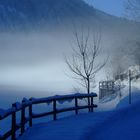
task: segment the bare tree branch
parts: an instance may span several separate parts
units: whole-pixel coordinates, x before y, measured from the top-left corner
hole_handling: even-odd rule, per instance
[[[75,76],[74,80],[75,79],[79,80],[78,83],[84,87],[87,91],[87,93],[90,93],[91,89],[95,86],[95,77],[96,73],[102,69],[105,65],[108,59],[105,62],[96,64],[95,62],[97,59],[97,58],[99,55],[101,48],[100,44],[101,40],[101,35],[100,33],[96,34],[93,34],[93,36],[90,36],[90,33],[88,28],[88,31],[86,35],[84,34],[83,29],[81,34],[80,34],[76,31],[75,33],[74,31],[75,43],[75,47],[72,47],[72,49],[73,53],[71,58],[69,60],[66,56],[65,59],[66,63],[71,71]]]

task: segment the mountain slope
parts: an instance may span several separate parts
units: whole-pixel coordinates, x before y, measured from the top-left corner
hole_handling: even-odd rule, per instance
[[[74,17],[79,18],[77,17],[82,17],[82,18],[93,15],[94,11],[91,7],[87,5],[84,1],[80,0],[36,0],[20,0],[20,2],[17,0],[1,0],[0,3],[0,22],[1,26],[11,26],[31,24],[31,25],[35,24],[35,25],[43,23],[54,22],[67,19]]]
[[[113,20],[113,23],[118,23],[118,21],[124,22],[125,21],[115,17],[114,17],[98,10],[90,6],[82,0],[20,0],[20,3],[19,0],[0,0],[0,29],[4,29],[19,28],[27,27],[31,28],[36,27],[43,27],[47,25],[55,26],[59,24],[63,25],[64,27],[64,23],[73,24],[76,22],[80,23],[84,23],[92,25],[95,23],[98,24],[109,24],[111,25]]]

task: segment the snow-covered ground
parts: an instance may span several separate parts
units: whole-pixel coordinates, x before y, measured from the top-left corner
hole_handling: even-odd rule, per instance
[[[139,135],[140,129],[140,120],[139,122],[140,114],[140,89],[139,85],[140,81],[139,80],[137,81],[133,80],[132,83],[132,103],[130,106],[129,101],[129,96],[128,82],[126,79],[123,83],[124,87],[121,91],[121,97],[119,91],[117,95],[114,95],[103,98],[98,104],[98,108],[95,111],[94,113],[83,114],[76,116],[72,116],[55,121],[51,121],[48,123],[39,124],[35,125],[26,132],[23,136],[18,139],[21,140],[33,140],[31,139],[38,140],[59,140],[57,139],[64,140],[72,140],[70,139],[77,140],[105,140],[103,139],[110,140],[126,140],[124,139],[130,140],[134,139],[135,140],[139,140],[140,138],[140,133]]]
[[[139,122],[140,114],[140,110],[139,105],[140,107],[140,102],[137,102],[137,103],[124,109],[122,109],[118,111],[112,115],[111,115],[109,119],[102,123],[97,127],[98,126],[92,128],[88,135],[88,140],[105,140],[103,139],[110,140],[139,140],[140,138],[140,120]]]
[[[140,133],[139,135],[140,127],[140,120],[139,122],[140,114],[140,110],[139,105],[140,107],[140,102],[136,102],[138,103],[132,105],[126,108],[115,111],[101,112],[91,113],[87,114],[83,114],[76,116],[67,117],[67,118],[54,121],[48,123],[35,125],[26,132],[19,140],[72,140],[99,140],[126,140],[124,139],[130,140],[134,139],[135,140],[139,140],[140,138]]]
[[[48,117],[42,118],[39,120],[35,120],[33,123],[33,127],[28,129],[24,134],[24,135],[18,138],[20,140],[76,140],[93,140],[91,139],[98,140],[126,140],[124,139],[130,140],[134,139],[135,140],[139,140],[140,138],[140,133],[139,135],[140,129],[140,124],[139,120],[140,116],[140,89],[139,84],[140,86],[140,80],[133,80],[132,83],[132,103],[130,106],[129,101],[129,96],[128,80],[124,80],[122,84],[122,88],[120,93],[119,91],[118,93],[104,98],[98,102],[98,100],[94,101],[94,103],[98,104],[98,108],[94,110],[94,113],[87,113],[87,110],[82,111],[81,110],[79,115],[75,116],[74,117],[74,112],[65,113],[61,115],[61,113],[58,117],[58,121],[51,121],[53,117]],[[45,108],[39,106],[35,111],[39,113],[37,110],[42,111],[46,108],[48,111],[48,106],[45,106]],[[63,107],[66,105],[73,104],[73,102],[66,104],[63,103],[62,106]],[[82,100],[78,103],[83,104]],[[4,123],[2,125],[6,128],[7,128],[7,124],[6,126],[3,125]]]
[[[121,98],[119,95],[115,95],[108,97],[107,97],[100,101],[98,105],[99,105],[98,109],[93,113],[83,114],[76,116],[72,116],[55,121],[51,121],[48,123],[39,124],[35,125],[26,132],[23,136],[18,139],[21,140],[73,140],[127,140],[139,140],[140,138],[140,120],[139,122],[140,114],[140,93],[139,86],[138,82],[133,81],[132,84],[133,85],[132,92],[132,103],[133,104],[129,105],[128,90],[128,86],[126,86],[122,89],[121,94]],[[127,81],[123,81],[126,83],[127,85]]]
[[[64,119],[61,119],[56,121],[48,122],[50,123],[36,125],[34,126],[25,133],[19,140],[80,140],[86,136],[90,131],[92,127],[97,125],[103,122],[104,122],[105,119],[109,117],[111,112],[109,113],[95,113],[83,114],[75,116],[68,117]]]

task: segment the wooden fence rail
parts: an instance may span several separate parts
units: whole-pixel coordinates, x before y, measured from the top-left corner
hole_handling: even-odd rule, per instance
[[[38,118],[43,117],[50,115],[53,115],[53,120],[57,120],[57,114],[60,113],[70,111],[75,111],[76,116],[77,115],[79,110],[83,109],[87,109],[92,112],[95,107],[97,107],[97,105],[93,104],[93,98],[98,96],[94,93],[88,94],[81,94],[77,93],[77,94],[68,95],[58,96],[52,96],[47,98],[43,98],[37,99],[32,98],[28,100],[24,98],[20,104],[19,102],[12,104],[11,108],[7,110],[0,110],[0,122],[8,117],[11,117],[11,130],[7,131],[5,134],[1,135],[0,136],[0,140],[5,140],[11,137],[11,140],[16,140],[16,133],[19,129],[20,131],[20,135],[22,135],[25,131],[25,126],[28,122],[28,126],[31,127],[32,127],[33,121],[34,118]],[[33,113],[33,106],[38,104],[42,104],[45,103],[52,103],[53,107],[52,111],[48,112],[42,113],[37,114]],[[70,100],[74,100],[75,102],[74,106],[72,107],[65,107],[61,109],[57,109],[57,104],[62,101],[67,101]],[[84,99],[88,99],[89,97],[91,101],[90,104],[81,106],[79,105],[78,104],[78,100]],[[17,123],[17,112],[20,112],[20,123]],[[26,117],[26,113],[28,110],[28,117]]]

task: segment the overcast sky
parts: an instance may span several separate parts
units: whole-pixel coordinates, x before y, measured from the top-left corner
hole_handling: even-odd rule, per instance
[[[85,1],[92,2],[94,6],[94,7],[101,10],[105,12],[113,15],[117,16],[121,17],[119,16],[124,16],[124,3],[123,5],[124,1],[125,0],[87,0]]]

